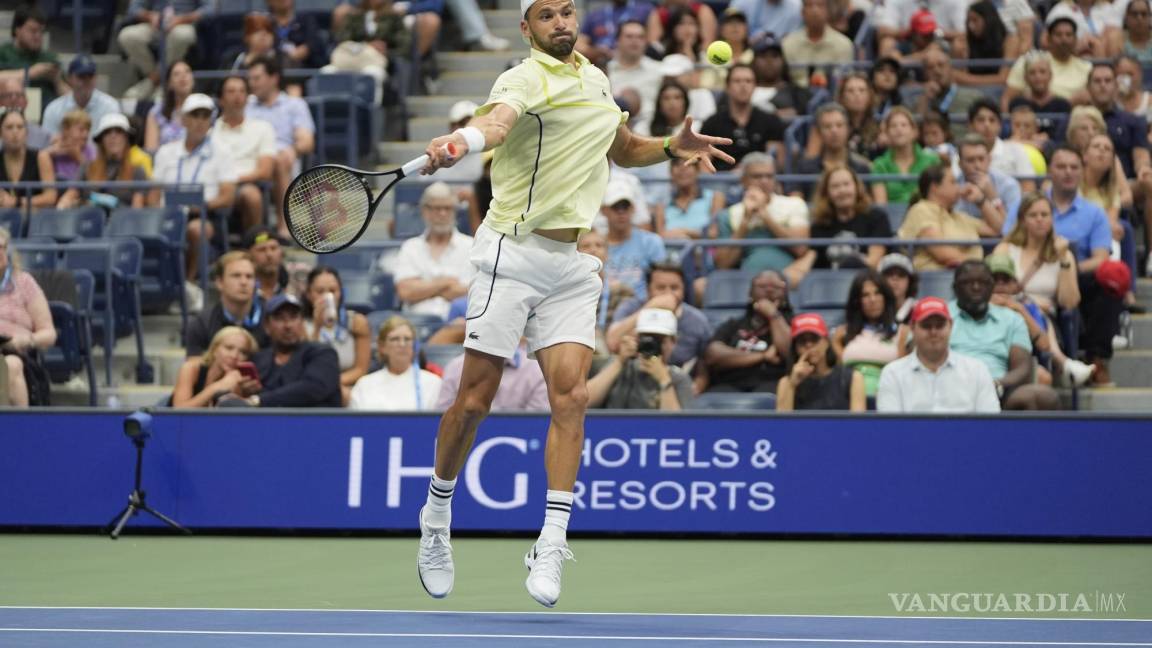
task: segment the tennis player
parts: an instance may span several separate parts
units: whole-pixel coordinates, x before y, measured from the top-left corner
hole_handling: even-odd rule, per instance
[[[661,140],[636,136],[625,127],[627,115],[616,105],[606,76],[574,49],[578,31],[577,13],[572,0],[521,0],[521,34],[531,46],[530,56],[498,78],[488,99],[465,128],[432,140],[427,149],[429,160],[424,173],[451,166],[467,153],[495,149],[491,171],[493,199],[473,244],[470,260],[478,271],[468,293],[464,366],[458,396],[440,421],[434,473],[420,518],[421,538],[418,561],[421,584],[433,598],[447,597],[454,585],[454,566],[450,543],[451,499],[460,472],[501,381],[504,359],[513,356],[523,333],[539,361],[547,383],[552,416],[544,454],[549,486],[542,534],[526,555],[528,593],[543,606],[553,607],[560,596],[562,562],[573,557],[565,539],[583,441],[583,427],[588,396],[586,386],[595,340],[596,311],[602,287],[599,259],[576,251],[577,236],[588,231],[601,203],[609,175],[609,159],[624,167],[652,165],[673,157],[697,160],[703,169],[714,172],[713,157],[732,163],[732,158],[714,146],[731,144],[731,140],[694,134],[687,121],[680,135]],[[458,147],[454,158],[445,153],[448,142]]]

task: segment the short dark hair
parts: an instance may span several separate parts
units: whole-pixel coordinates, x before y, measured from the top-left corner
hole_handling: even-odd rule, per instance
[[[232,80],[238,80],[243,83],[246,93],[249,91],[249,84],[245,75],[234,74],[225,77],[220,82],[217,89],[217,98],[221,100],[227,83]]]
[[[986,97],[982,97],[973,102],[968,111],[968,122],[972,123],[981,110],[988,110],[994,114],[998,121],[1002,121],[998,105],[993,101]]]
[[[249,71],[256,67],[263,67],[266,74],[270,76],[280,76],[282,73],[282,67],[273,57],[257,57],[249,66]]]
[[[1103,61],[1097,61],[1093,63],[1089,75],[1089,79],[1096,70],[1101,68],[1110,70],[1115,77],[1116,70],[1115,63],[1111,61]]]
[[[666,261],[652,263],[646,272],[645,279],[645,284],[650,286],[654,275],[657,272],[673,273],[679,276],[682,282],[687,286],[686,278],[682,267],[678,264]]]
[[[956,268],[954,272],[954,283],[959,280],[959,277],[964,273],[970,270],[979,269],[990,275],[992,274],[990,269],[983,259],[979,260],[968,259],[960,263]]]
[[[1052,20],[1048,25],[1046,30],[1049,35],[1052,35],[1056,27],[1060,24],[1067,24],[1071,27],[1073,34],[1077,34],[1077,26],[1075,21],[1069,17],[1062,16]]]
[[[1074,155],[1083,164],[1083,156],[1077,149],[1067,144],[1061,144],[1053,149],[1052,153],[1048,160],[1054,160],[1056,154],[1062,152]]]
[[[945,174],[950,172],[950,167],[942,163],[938,163],[923,170],[920,175],[918,181],[918,190],[920,199],[927,199],[930,187],[939,184],[943,181]]]
[[[736,70],[743,69],[747,70],[752,73],[754,81],[756,78],[756,73],[754,67],[748,63],[733,63],[730,67],[725,78],[725,87],[731,79],[732,75]]]
[[[11,29],[11,36],[15,38],[17,30],[30,20],[46,26],[46,19],[42,12],[33,4],[27,4],[16,9],[14,13]]]
[[[626,26],[632,24],[639,25],[644,31],[646,35],[647,31],[647,26],[644,22],[637,20],[631,19],[624,21],[618,25],[616,32],[616,39],[619,39],[623,29]]]

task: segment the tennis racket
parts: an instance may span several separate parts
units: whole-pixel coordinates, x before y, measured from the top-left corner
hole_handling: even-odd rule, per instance
[[[371,172],[334,164],[314,166],[295,178],[287,189],[285,201],[285,218],[290,234],[303,249],[318,254],[331,253],[347,248],[358,240],[366,230],[378,206],[391,189],[403,179],[419,172],[428,163],[429,155],[423,155],[391,171]],[[367,177],[393,176],[382,192],[374,198]],[[445,151],[452,157],[456,156],[455,144],[445,144]]]

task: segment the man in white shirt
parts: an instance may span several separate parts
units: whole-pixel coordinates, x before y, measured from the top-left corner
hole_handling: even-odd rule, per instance
[[[794,83],[801,87],[808,87],[809,70],[807,65],[798,65],[802,63],[815,64],[849,64],[854,58],[854,44],[849,38],[829,26],[829,15],[828,0],[803,0],[802,10],[803,30],[795,31],[783,37],[782,47],[785,58],[789,63],[791,75]]]
[[[607,62],[607,75],[614,92],[618,93],[626,88],[633,88],[641,97],[641,109],[639,115],[635,115],[637,123],[648,124],[652,117],[662,80],[660,63],[644,55],[647,42],[647,26],[638,21],[626,21],[619,26],[615,56]]]
[[[262,191],[257,182],[272,182],[274,159],[276,152],[275,133],[271,125],[263,120],[246,117],[246,108],[249,89],[247,80],[241,76],[230,76],[224,80],[219,89],[220,116],[213,127],[212,136],[233,154],[237,179],[236,209],[240,216],[244,232],[264,222],[265,210]]]
[[[398,296],[406,311],[434,315],[445,318],[448,314],[452,300],[466,295],[475,270],[469,259],[473,238],[457,230],[455,221],[456,201],[451,188],[444,182],[434,182],[425,189],[420,200],[421,213],[426,227],[423,234],[409,239],[402,245],[395,263],[394,277]]]
[[[186,133],[184,139],[171,142],[160,147],[155,157],[153,180],[167,184],[202,184],[205,204],[209,212],[232,210],[234,201],[237,176],[232,154],[219,140],[209,137],[212,125],[212,115],[215,105],[211,98],[201,93],[195,93],[186,98],[181,108],[182,118]],[[190,280],[195,275],[201,230],[201,223],[190,221],[187,228],[186,273]],[[186,286],[194,303],[201,297],[197,286],[189,282]],[[209,220],[204,223],[205,236],[210,239],[215,231]]]
[[[968,113],[969,117],[968,127],[970,133],[980,136],[988,146],[990,151],[990,169],[1015,178],[1026,177],[1036,175],[1026,150],[1018,142],[1006,141],[1000,138],[1002,123],[998,105],[988,97],[982,97],[971,106]],[[1018,180],[1023,193],[1034,191],[1036,186],[1034,180]]]
[[[1043,55],[1048,57],[1052,74],[1050,86],[1052,94],[1075,103],[1087,103],[1087,80],[1092,67],[1092,62],[1075,55],[1077,43],[1077,30],[1076,23],[1068,17],[1055,19],[1047,24],[1046,31],[1048,38],[1047,53],[1039,52],[1035,55]],[[1019,57],[1010,69],[1004,92],[1003,104],[1009,106],[1012,99],[1028,92],[1028,86],[1025,77],[1025,65],[1031,55]]]
[[[59,133],[64,115],[74,110],[83,110],[90,116],[93,125],[98,125],[104,116],[120,112],[120,106],[116,99],[96,88],[96,64],[90,56],[80,54],[69,63],[67,80],[72,91],[57,98],[48,104],[44,111],[41,121],[43,128],[54,135]]]
[[[915,353],[887,364],[882,371],[877,393],[877,412],[954,413],[1000,413],[1000,403],[992,376],[983,362],[949,350],[952,320],[947,303],[936,297],[928,297],[918,301],[911,316]]]

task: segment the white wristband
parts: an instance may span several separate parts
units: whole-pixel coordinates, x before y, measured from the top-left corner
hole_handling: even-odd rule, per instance
[[[485,137],[479,129],[471,126],[467,126],[456,130],[454,134],[460,134],[464,139],[468,147],[468,153],[479,153],[483,151],[486,145]]]

